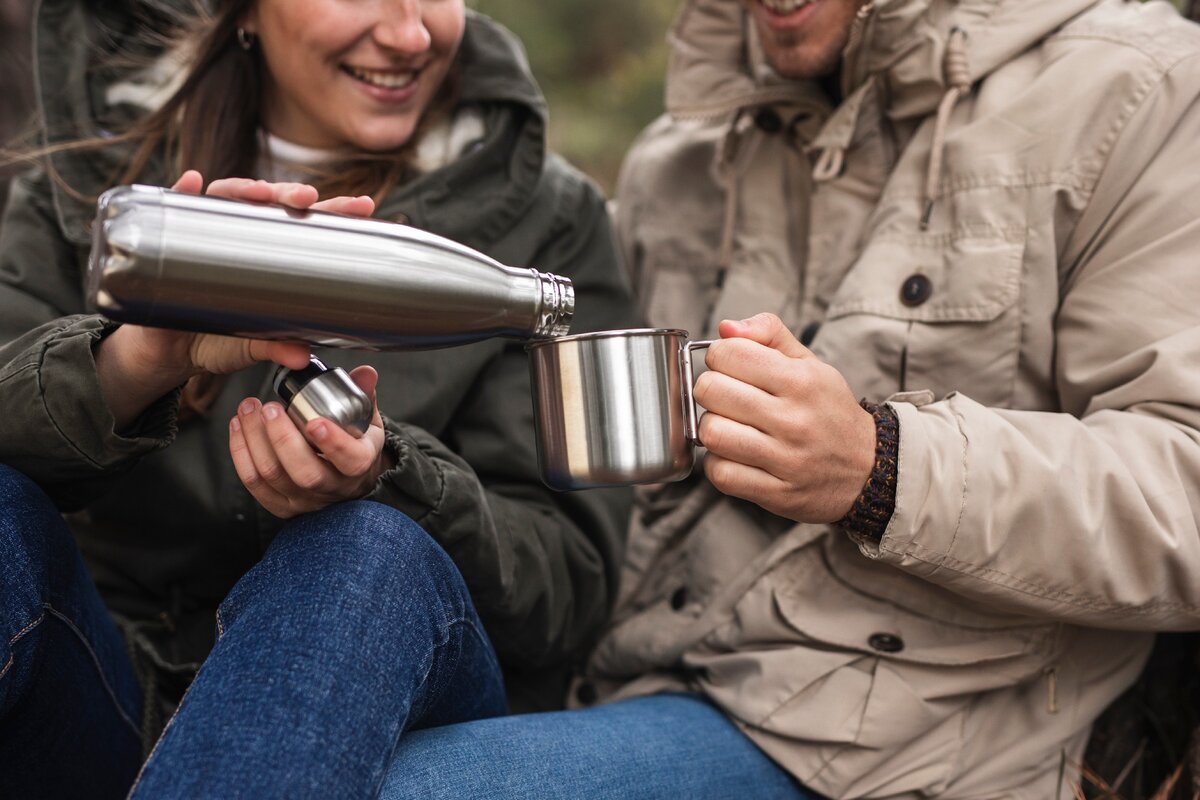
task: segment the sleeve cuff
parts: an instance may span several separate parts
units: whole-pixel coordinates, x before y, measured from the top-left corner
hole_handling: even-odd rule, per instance
[[[897,414],[888,404],[872,404],[864,401],[861,406],[873,416],[876,429],[875,465],[862,491],[847,514],[835,524],[857,541],[880,542],[894,513],[898,472],[899,436],[899,422]]]

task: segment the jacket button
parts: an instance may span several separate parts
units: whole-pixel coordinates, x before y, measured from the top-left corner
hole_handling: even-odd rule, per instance
[[[898,636],[888,633],[875,633],[870,636],[868,640],[869,646],[874,650],[885,653],[896,653],[902,651],[905,645],[902,639]]]
[[[905,305],[911,307],[919,306],[926,302],[932,294],[933,288],[931,280],[927,276],[918,273],[907,278],[902,285],[900,295],[901,302]]]
[[[584,705],[591,705],[595,703],[598,697],[597,691],[594,685],[588,682],[581,682],[577,688],[575,693],[577,701]]]
[[[764,107],[757,112],[754,119],[757,126],[764,132],[770,134],[775,134],[782,130],[783,126],[782,120],[778,113],[773,109],[768,107]]]
[[[682,610],[687,603],[688,595],[686,587],[680,587],[671,595],[669,603],[672,609],[676,611]]]
[[[799,340],[805,347],[809,347],[814,340],[821,326],[820,322],[812,322],[803,328],[800,334]]]

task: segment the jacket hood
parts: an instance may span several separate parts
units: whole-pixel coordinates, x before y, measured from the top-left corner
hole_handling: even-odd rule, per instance
[[[36,13],[33,49],[35,87],[44,144],[51,145],[99,136],[145,113],[145,98],[159,95],[159,103],[169,95],[174,74],[163,53],[137,53],[138,59],[152,64],[134,74],[101,65],[118,62],[114,54],[128,55],[128,42],[144,38],[144,26],[172,17],[175,0],[129,0],[105,3],[82,0],[41,0]],[[459,53],[460,80],[459,103],[505,108],[512,123],[522,130],[521,173],[535,176],[544,161],[547,108],[542,94],[533,78],[522,45],[511,32],[486,17],[468,9],[464,36]],[[53,168],[81,195],[96,196],[109,187],[126,151],[111,148],[83,153],[60,152],[48,157]],[[85,230],[95,210],[91,203],[77,199],[55,183],[54,203],[64,235],[79,245],[87,241]]]
[[[950,31],[956,27],[966,30],[970,80],[977,81],[1101,0],[876,0],[856,24],[861,27],[843,55],[842,90],[847,99],[872,76],[880,77],[887,89],[889,115],[897,119],[924,115],[935,109],[949,87],[943,64]],[[740,108],[812,94],[818,90],[810,82],[783,80],[765,64],[752,22],[742,3],[735,0],[685,0],[669,35],[671,50],[667,82],[666,103],[668,112],[677,117],[710,117],[728,114]]]

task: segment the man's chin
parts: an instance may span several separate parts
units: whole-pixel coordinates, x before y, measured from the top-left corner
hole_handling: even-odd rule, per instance
[[[806,48],[790,48],[778,49],[769,47],[764,49],[767,62],[777,74],[784,78],[792,80],[808,80],[826,77],[835,73],[840,65],[841,52],[835,48],[828,52],[811,52]]]

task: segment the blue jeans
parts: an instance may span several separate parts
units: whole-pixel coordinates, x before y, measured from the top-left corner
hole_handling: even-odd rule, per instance
[[[299,518],[286,525],[258,564],[238,582],[218,611],[218,641],[140,774],[133,798],[246,797],[398,798],[407,797],[718,797],[810,798],[715,709],[699,699],[676,695],[641,699],[583,711],[495,718],[506,710],[499,667],[457,569],[440,547],[410,519],[380,504],[356,501]],[[132,783],[140,760],[139,693],[125,649],[56,510],[31,481],[0,466],[0,725],[0,797],[122,797]]]
[[[18,473],[0,465],[0,796],[18,798],[123,798],[141,763],[141,697],[124,645],[87,572],[72,539],[55,508],[36,486]]]
[[[399,512],[375,503],[355,501],[301,517],[285,526],[257,565],[242,577],[218,610],[218,641],[139,776],[132,797],[325,797],[367,798],[377,793],[402,732],[502,714],[506,709],[499,667],[457,568],[425,531]],[[88,576],[58,512],[32,483],[9,468],[0,467],[0,645],[0,797],[122,797],[134,780],[141,757],[139,692],[122,641]]]
[[[819,800],[778,767],[711,704],[693,695],[670,694],[629,700],[584,710],[513,716],[465,723],[412,733],[400,742],[379,800],[442,799],[473,798],[485,800],[604,798],[611,800],[676,800],[683,797],[710,800]]]

